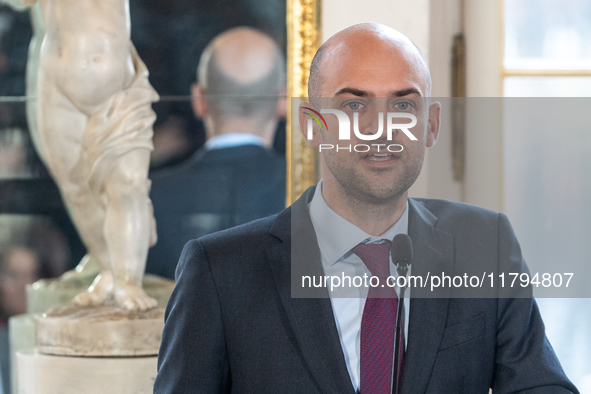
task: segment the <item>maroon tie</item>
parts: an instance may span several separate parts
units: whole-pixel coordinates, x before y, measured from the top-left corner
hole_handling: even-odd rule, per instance
[[[391,242],[386,241],[379,244],[367,244],[361,243],[351,250],[360,257],[373,276],[380,278],[380,283],[378,287],[370,287],[363,312],[361,324],[360,351],[360,394],[392,394],[392,386],[395,328],[398,305],[398,299],[395,289],[386,285],[386,279],[390,276],[389,257]],[[401,337],[401,355],[399,362],[402,368],[404,350],[403,343],[404,333]],[[400,386],[401,369],[398,380]]]

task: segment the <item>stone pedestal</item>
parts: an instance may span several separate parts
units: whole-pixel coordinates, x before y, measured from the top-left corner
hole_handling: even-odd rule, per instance
[[[9,322],[10,359],[11,373],[11,393],[4,393],[7,394],[16,394],[17,370],[16,365],[17,367],[16,353],[23,350],[32,349],[35,347],[35,320],[34,315],[26,314],[10,317]]]
[[[106,393],[128,394],[152,393],[154,380],[156,375],[157,355],[163,324],[163,310],[174,287],[174,281],[150,275],[144,276],[143,287],[147,294],[158,301],[160,310],[151,311],[144,319],[137,319],[125,328],[122,316],[128,312],[100,311],[96,315],[81,313],[83,319],[78,322],[64,320],[64,309],[49,315],[41,338],[35,337],[35,315],[40,315],[52,308],[73,308],[71,300],[75,295],[88,288],[97,272],[90,275],[71,275],[66,278],[38,281],[27,289],[28,315],[10,318],[10,334],[12,369],[12,394],[21,393],[33,394]],[[73,350],[69,345],[77,338],[88,344],[80,350]],[[34,349],[39,338],[45,351],[62,356],[43,354]],[[98,323],[98,328],[91,328],[83,325],[92,322]],[[101,355],[103,357],[69,357],[83,354],[89,356]],[[153,355],[149,357],[128,357],[131,355]],[[124,337],[113,332],[124,332]],[[107,357],[116,355],[124,357]]]
[[[16,393],[21,394],[103,394],[107,393],[120,394],[151,394],[153,390],[153,385],[157,372],[157,357],[119,357],[115,358],[54,356],[41,354],[32,350],[18,351],[16,355],[17,367],[17,377]]]
[[[127,311],[111,306],[101,306],[99,307],[64,307],[51,310],[36,318],[36,327],[37,339],[36,346],[39,353],[47,354],[91,357],[112,356],[157,356],[160,344],[162,332],[164,327],[164,308],[159,308],[143,312],[135,312]]]

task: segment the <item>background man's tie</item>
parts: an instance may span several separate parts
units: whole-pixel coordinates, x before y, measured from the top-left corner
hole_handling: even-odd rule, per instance
[[[394,347],[395,328],[398,305],[398,299],[395,289],[387,286],[386,279],[390,276],[389,257],[391,242],[386,241],[379,244],[366,244],[362,243],[353,248],[352,252],[359,256],[372,275],[380,278],[380,285],[376,287],[370,287],[362,316],[360,346],[360,394],[392,394],[392,382]],[[400,339],[403,346],[404,333]],[[405,352],[401,351],[401,358]],[[402,367],[402,360],[398,360]]]

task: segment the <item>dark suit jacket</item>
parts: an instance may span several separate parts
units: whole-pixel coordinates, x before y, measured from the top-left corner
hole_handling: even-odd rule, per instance
[[[343,355],[329,298],[291,298],[291,260],[292,235],[303,231],[314,235],[307,204],[312,195],[311,189],[291,207],[276,216],[208,236],[188,243],[183,252],[177,272],[177,285],[168,303],[154,392],[158,394],[205,393],[354,393]],[[565,376],[545,335],[542,321],[534,299],[472,298],[411,298],[408,344],[402,383],[402,394],[487,393],[491,386],[495,393],[563,393],[578,392]],[[493,269],[505,265],[523,266],[519,247],[507,219],[504,215],[463,204],[437,200],[410,199],[409,232],[414,248],[413,274],[462,272],[476,259],[487,262]],[[316,265],[321,271],[319,249],[316,245],[306,252],[315,257]]]
[[[159,241],[149,252],[146,272],[172,278],[183,247],[189,240],[280,212],[285,206],[285,159],[272,150],[254,145],[244,145],[230,148],[198,151],[189,161],[175,168],[160,171],[151,175],[152,187],[150,196],[153,203]]]

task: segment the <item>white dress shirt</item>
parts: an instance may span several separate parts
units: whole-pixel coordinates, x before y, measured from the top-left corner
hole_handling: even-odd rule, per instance
[[[358,256],[350,251],[361,242],[378,243],[382,240],[392,240],[395,235],[402,233],[408,234],[408,201],[400,219],[387,231],[381,236],[371,236],[336,213],[328,206],[322,195],[322,179],[316,188],[313,198],[309,205],[311,220],[316,234],[321,255],[321,262],[325,276],[355,276],[372,275]],[[330,294],[333,312],[347,368],[355,391],[360,389],[360,336],[362,315],[367,295],[367,288],[363,287],[334,289]],[[408,333],[408,326],[410,307],[409,299],[405,297],[404,301],[405,311],[405,333]],[[390,271],[392,276],[397,276],[396,268],[390,259]],[[339,290],[346,292],[339,295]],[[356,298],[350,298],[353,293]]]
[[[217,135],[207,140],[204,146],[207,150],[221,149],[234,147],[246,145],[252,145],[265,146],[265,140],[261,137],[253,134],[247,133],[227,133],[225,134]]]

